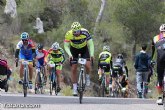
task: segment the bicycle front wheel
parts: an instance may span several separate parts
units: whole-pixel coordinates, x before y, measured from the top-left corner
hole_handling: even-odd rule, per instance
[[[24,97],[27,97],[27,93],[28,85],[28,75],[27,77],[28,74],[26,70],[24,72],[24,76],[23,87]]]
[[[23,84],[23,87],[24,97],[27,97],[27,84]]]
[[[83,75],[80,73],[81,76],[80,77],[78,87],[79,96],[79,100],[80,104],[82,103],[83,95]]]

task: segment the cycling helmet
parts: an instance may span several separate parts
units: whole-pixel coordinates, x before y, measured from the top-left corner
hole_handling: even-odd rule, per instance
[[[23,32],[21,35],[21,39],[23,40],[24,38],[25,40],[29,38],[29,34],[27,32]]]
[[[38,44],[37,47],[38,50],[42,50],[43,48],[43,44]]]
[[[123,55],[122,54],[118,54],[117,58],[123,59]]]
[[[82,29],[81,28],[81,24],[78,22],[73,22],[71,26],[71,29],[75,31],[78,30]]]
[[[60,47],[59,48],[59,44],[60,43],[57,42],[53,43],[53,44],[51,48],[54,50],[58,50]]]
[[[159,29],[161,31],[165,32],[165,24],[162,24]]]
[[[110,47],[108,46],[103,46],[103,51],[110,51]]]

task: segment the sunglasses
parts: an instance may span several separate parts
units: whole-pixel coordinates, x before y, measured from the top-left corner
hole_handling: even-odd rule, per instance
[[[73,35],[75,35],[80,34],[80,30],[75,30],[77,31],[73,31]]]
[[[29,40],[22,40],[23,42],[27,42]]]

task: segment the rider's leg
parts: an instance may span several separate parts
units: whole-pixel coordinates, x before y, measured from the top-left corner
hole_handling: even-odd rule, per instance
[[[21,63],[20,68],[20,79],[23,79],[23,65]]]
[[[56,70],[57,74],[57,80],[58,84],[57,87],[57,92],[60,92],[61,88],[60,86],[61,76],[61,72],[63,71],[59,70]]]
[[[73,95],[77,95],[77,64],[72,64],[71,69],[71,73],[72,71],[71,76],[73,87]]]
[[[107,95],[109,92],[109,87],[110,77],[109,73],[106,73],[106,85]]]
[[[112,91],[116,90],[115,89],[115,85],[117,74],[117,72],[113,70],[112,73]]]
[[[36,68],[35,79],[35,85],[37,86],[39,82],[38,79],[38,74],[39,70],[38,72],[40,65],[40,64],[37,60],[36,64]]]
[[[61,75],[62,69],[62,65],[58,65],[60,66],[57,66],[56,70],[57,76],[58,87],[60,88]]]
[[[157,78],[158,82],[157,87],[158,97],[157,102],[158,104],[162,104],[162,94],[163,96],[162,89],[163,84],[162,86],[163,78],[164,69],[160,64],[159,66],[159,61],[157,64]]]
[[[112,77],[112,91],[116,90],[115,89],[115,87],[116,77]]]
[[[32,81],[33,75],[33,65],[31,64],[28,65],[29,69],[29,80]]]
[[[86,74],[87,72],[86,77],[86,85],[89,86],[90,84],[90,78],[89,74],[91,73],[91,62],[89,61],[87,61],[85,66],[86,68]]]

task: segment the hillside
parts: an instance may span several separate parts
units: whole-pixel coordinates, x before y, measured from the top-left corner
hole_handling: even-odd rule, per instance
[[[20,40],[20,34],[25,31],[29,33],[30,37],[37,43],[44,43],[46,50],[50,47],[53,42],[59,42],[61,47],[63,48],[63,43],[64,37],[66,33],[70,28],[71,24],[75,21],[79,21],[83,27],[87,29],[91,34],[93,38],[95,47],[95,59],[94,64],[93,73],[91,77],[94,84],[97,84],[97,66],[98,56],[101,51],[104,45],[110,45],[112,55],[114,59],[118,53],[122,53],[126,59],[129,71],[129,78],[131,85],[132,90],[132,94],[135,94],[135,70],[133,66],[134,62],[134,57],[137,52],[140,51],[140,45],[144,43],[148,44],[148,52],[151,53],[151,41],[152,37],[156,35],[159,30],[159,26],[165,21],[164,16],[164,5],[165,5],[164,1],[150,0],[143,0],[143,2],[129,0],[125,1],[115,0],[94,0],[96,1],[88,0],[25,0],[16,0],[17,10],[17,15],[14,19],[8,14],[4,13],[6,2],[5,0],[1,0],[0,3],[0,45],[3,49],[3,52],[13,70],[13,77],[11,89],[13,92],[15,88],[19,88],[17,84],[18,76],[18,68],[15,68],[14,53],[17,42]],[[63,73],[64,77],[65,84],[70,85],[70,68],[67,60],[64,65]],[[41,34],[37,33],[37,30],[33,28],[36,24],[36,18],[40,18],[43,24],[44,33]],[[155,81],[156,79],[154,75],[151,84],[151,88],[154,90]],[[155,98],[155,92],[150,96]]]

